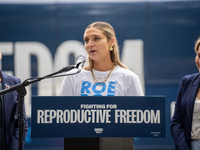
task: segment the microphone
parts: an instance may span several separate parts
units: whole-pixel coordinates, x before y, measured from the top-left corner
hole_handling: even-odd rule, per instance
[[[80,55],[76,58],[76,62],[75,66],[78,70],[79,73],[83,67],[86,60],[86,57],[82,55]]]

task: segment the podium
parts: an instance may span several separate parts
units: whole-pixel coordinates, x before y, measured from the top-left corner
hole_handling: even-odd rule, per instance
[[[31,124],[32,128],[31,135],[32,138],[52,138],[61,137],[65,138],[64,143],[65,150],[85,149],[82,147],[87,146],[87,150],[107,150],[105,147],[109,147],[109,142],[106,143],[106,139],[120,144],[119,138],[124,139],[122,143],[126,145],[131,143],[133,139],[132,137],[150,137],[155,138],[166,137],[165,104],[165,96],[130,96],[126,97],[120,96],[95,97],[77,96],[69,97],[65,96],[36,96],[32,98],[32,111]]]

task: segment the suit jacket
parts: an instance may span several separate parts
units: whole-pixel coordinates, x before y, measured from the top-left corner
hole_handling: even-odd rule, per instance
[[[5,94],[3,96],[5,114],[4,119],[5,117],[5,126],[6,134],[7,150],[16,150],[18,149],[19,135],[19,111],[18,114],[18,118],[14,120],[14,116],[16,112],[17,105],[18,95],[17,91],[13,91]],[[3,89],[8,88],[20,83],[20,79],[16,78],[17,77],[10,76],[1,71],[0,72],[2,81],[2,87]],[[24,129],[25,127],[23,139],[23,144],[25,144],[25,139],[27,134],[28,128],[28,124],[25,112],[25,106],[24,109]]]
[[[176,150],[190,150],[191,148],[191,131],[193,116],[193,112],[194,104],[198,90],[200,83],[200,73],[195,73],[195,74],[184,76],[181,82],[178,92],[176,101],[175,110],[172,120],[171,131],[172,136],[174,140]]]

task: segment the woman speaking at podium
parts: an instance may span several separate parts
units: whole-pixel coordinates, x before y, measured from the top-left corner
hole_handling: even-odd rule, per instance
[[[120,61],[119,54],[119,49],[118,44],[113,27],[109,23],[103,22],[94,22],[88,26],[85,30],[83,38],[85,44],[85,48],[88,54],[89,64],[88,66],[84,67],[80,73],[72,76],[66,76],[63,81],[61,88],[59,92],[59,96],[143,96],[143,91],[140,82],[139,77],[133,72],[127,69],[127,67]],[[133,138],[100,138],[101,148],[103,150],[133,150]],[[71,138],[68,144],[72,145],[74,146],[69,148],[76,150],[79,145],[81,149],[84,149],[84,145],[87,150],[93,150],[96,148],[92,147],[92,140],[95,138]],[[90,144],[86,143],[90,141]]]

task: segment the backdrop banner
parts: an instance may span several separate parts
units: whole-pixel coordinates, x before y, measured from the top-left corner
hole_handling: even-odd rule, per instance
[[[91,97],[93,96],[75,96],[71,97],[63,96],[32,96],[31,131],[31,138],[75,137],[156,137],[154,138],[166,137],[166,124],[165,101],[165,96],[127,96],[129,97],[121,96],[102,96],[104,97],[97,96]]]

